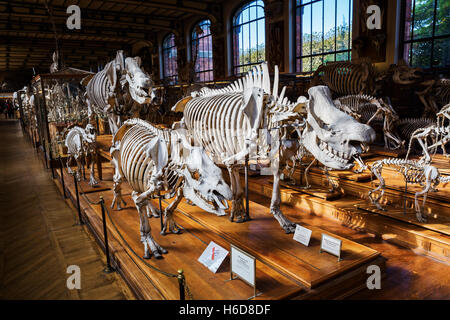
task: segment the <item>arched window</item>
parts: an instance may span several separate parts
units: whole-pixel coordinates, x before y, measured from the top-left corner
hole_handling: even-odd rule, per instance
[[[295,12],[296,16],[296,72],[310,72],[314,71],[324,62],[351,60],[352,28],[353,0],[296,0]]]
[[[240,74],[250,70],[253,66],[262,62],[265,60],[265,29],[264,2],[261,0],[255,0],[239,8],[233,18],[232,24],[233,50],[233,71],[235,75]]]
[[[172,32],[164,38],[163,43],[163,71],[164,79],[168,80],[170,84],[176,84],[178,80],[178,76],[177,53],[177,48],[175,42],[175,36]]]
[[[433,68],[450,66],[450,22],[449,15],[450,5],[449,1],[439,0],[404,0],[405,7],[404,14],[405,27],[403,38],[403,57],[412,67]]]
[[[191,45],[192,61],[195,61],[195,66],[196,78],[195,80],[200,82],[211,81],[213,80],[213,61],[212,38],[211,32],[210,30],[211,24],[210,20],[203,20],[194,26],[193,30],[191,34]]]

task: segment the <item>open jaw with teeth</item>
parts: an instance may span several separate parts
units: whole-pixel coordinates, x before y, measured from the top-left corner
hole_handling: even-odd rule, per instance
[[[229,206],[227,201],[223,195],[216,191],[209,192],[206,196],[200,191],[194,188],[189,187],[185,187],[183,191],[184,191],[184,196],[191,201],[200,208],[208,212],[213,213],[219,216],[222,216],[226,214],[225,210],[227,210]]]
[[[361,154],[363,149],[363,145],[359,146],[355,146],[354,143],[351,143],[350,151],[342,151],[334,149],[331,145],[326,142],[321,140],[316,136],[316,142],[322,152],[327,156],[333,161],[337,161],[345,165],[353,165],[353,159],[357,157]]]

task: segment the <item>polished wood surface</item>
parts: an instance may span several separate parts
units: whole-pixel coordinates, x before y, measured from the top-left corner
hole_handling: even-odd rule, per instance
[[[119,275],[103,273],[105,257],[92,238],[85,226],[77,226],[76,212],[70,201],[64,200],[52,181],[50,171],[46,171],[36,153],[22,133],[17,121],[7,124],[0,120],[0,133],[2,140],[0,149],[0,299],[134,299],[133,294]],[[81,290],[69,290],[66,285],[66,281],[69,276],[65,271],[69,265],[79,265],[81,272]]]
[[[162,297],[147,296],[136,283],[133,289],[141,291],[140,296],[148,298],[178,299],[178,285],[176,281],[153,270],[147,264],[171,273],[176,273],[179,268],[184,270],[191,291],[196,299],[247,299],[251,294],[251,288],[241,281],[229,281],[229,261],[225,261],[218,273],[213,274],[197,260],[209,242],[213,241],[227,249],[231,243],[257,257],[257,288],[264,293],[257,299],[318,298],[323,295],[333,298],[344,297],[366,283],[360,278],[368,264],[377,264],[384,268],[384,261],[376,251],[335,235],[343,241],[343,260],[339,262],[337,257],[319,251],[321,233],[334,234],[315,226],[306,226],[314,230],[310,246],[306,247],[292,240],[292,234],[286,235],[274,218],[270,214],[267,208],[256,203],[251,203],[252,222],[240,224],[230,222],[227,217],[219,217],[205,212],[182,201],[176,213],[175,219],[184,231],[181,235],[169,234],[165,236],[159,235],[160,225],[159,219],[149,218],[155,240],[170,252],[161,260],[144,261],[140,258],[143,254],[143,247],[139,240],[139,221],[136,210],[130,196],[131,191],[125,183],[123,187],[125,201],[129,204],[121,211],[109,210],[112,220],[108,220],[108,227],[114,240],[111,245],[115,256],[125,250],[139,267],[142,273],[140,282],[146,281],[152,283]],[[90,205],[82,196],[81,203],[87,218],[100,239],[102,234],[99,206]],[[111,165],[105,164],[103,169],[106,180],[102,181],[100,188],[111,184],[112,170]],[[109,206],[112,199],[112,192],[98,192],[98,194],[87,194],[88,198],[97,200],[101,194]],[[72,180],[66,176],[66,186],[74,198]],[[128,268],[128,264],[121,260],[122,269]],[[87,187],[84,180],[81,184],[81,190]],[[349,286],[343,286],[344,279]],[[163,200],[163,208],[168,204]]]

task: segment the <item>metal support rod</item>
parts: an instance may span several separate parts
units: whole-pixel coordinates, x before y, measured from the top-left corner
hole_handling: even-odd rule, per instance
[[[250,219],[249,212],[249,202],[248,183],[248,175],[249,165],[248,163],[249,159],[248,155],[246,155],[245,160],[245,189],[246,207],[246,216],[249,220]]]
[[[64,177],[63,168],[61,158],[59,155],[60,172],[61,176],[61,181],[63,192],[63,198],[66,198],[65,188]]]
[[[102,213],[103,230],[104,234],[105,253],[106,257],[106,266],[103,271],[106,273],[110,273],[114,271],[110,263],[109,247],[108,242],[107,228],[106,223],[105,210],[105,205],[104,201],[103,196],[100,196],[100,202]]]
[[[184,274],[182,269],[179,269],[178,272],[178,277],[179,286],[180,300],[185,300],[185,281]]]
[[[163,230],[164,226],[163,222],[163,218],[162,201],[160,192],[158,192],[159,206],[160,213],[160,217],[161,233]]]
[[[79,220],[78,225],[82,225],[84,224],[82,219],[80,205],[79,195],[78,188],[78,182],[76,176],[76,174],[73,174],[74,183],[75,187],[76,199],[77,204],[78,216]]]
[[[407,187],[408,183],[406,179],[406,176],[405,178],[405,182],[404,197],[405,198],[404,201],[404,215],[406,215],[407,205]]]
[[[55,179],[55,174],[53,166],[53,160],[51,152],[50,155],[50,167],[52,175],[52,179]]]

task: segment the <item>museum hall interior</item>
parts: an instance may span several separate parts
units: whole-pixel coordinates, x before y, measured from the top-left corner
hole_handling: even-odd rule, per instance
[[[236,300],[247,301],[229,314],[270,314],[269,306],[258,300],[399,300],[450,300],[450,152],[446,150],[450,137],[450,0],[0,0],[0,300],[173,300]],[[168,312],[205,317],[208,307],[183,305]]]

